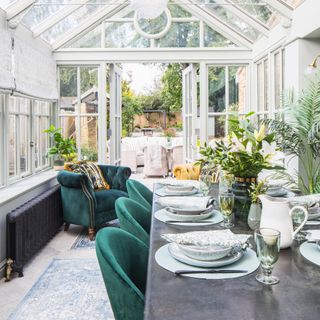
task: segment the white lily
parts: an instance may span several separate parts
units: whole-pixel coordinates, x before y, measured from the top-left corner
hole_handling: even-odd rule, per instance
[[[232,135],[230,141],[231,139],[232,146],[231,151],[234,152],[246,151],[246,149],[244,145],[240,142],[236,135],[232,132]]]
[[[260,151],[266,162],[273,166],[277,166],[277,165],[281,166],[283,165],[284,153],[277,150],[277,147],[276,142],[272,142],[270,145],[267,141],[262,141],[262,148]]]
[[[266,126],[263,124],[260,128],[259,132],[256,130],[254,130],[254,136],[257,141],[260,142],[266,137]]]
[[[251,141],[249,141],[246,146],[246,150],[249,155],[252,155],[252,151],[253,145]]]

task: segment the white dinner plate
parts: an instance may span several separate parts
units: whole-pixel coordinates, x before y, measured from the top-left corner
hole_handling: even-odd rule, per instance
[[[220,212],[216,210],[212,210],[212,215],[208,218],[200,222],[194,221],[196,222],[186,222],[182,221],[177,223],[171,223],[166,221],[175,220],[177,221],[177,219],[173,219],[167,215],[166,210],[164,209],[160,209],[154,213],[154,217],[158,220],[162,222],[170,224],[170,225],[188,227],[198,227],[211,225],[220,223],[223,221],[223,217],[221,213]]]
[[[204,213],[198,214],[193,214],[195,215],[189,214],[178,214],[170,212],[166,207],[165,210],[166,214],[171,220],[188,221],[197,221],[206,219],[212,216],[213,212],[213,210],[204,211]]]
[[[194,195],[199,193],[199,189],[193,186],[191,190],[181,190],[175,189],[177,190],[172,189],[170,190],[165,186],[163,187],[158,189],[154,192],[159,196],[163,196],[161,197],[168,196],[187,196]]]
[[[187,256],[180,250],[179,246],[175,243],[170,243],[168,247],[169,253],[177,260],[181,262],[192,266],[199,267],[208,268],[219,267],[229,265],[237,261],[243,256],[244,252],[242,251],[229,255],[228,256],[218,260],[210,261],[204,261],[193,259]]]

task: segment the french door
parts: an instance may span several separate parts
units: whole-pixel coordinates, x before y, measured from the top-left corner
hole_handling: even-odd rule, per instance
[[[192,162],[195,160],[197,137],[196,130],[197,108],[197,72],[195,64],[190,64],[183,72],[182,78],[183,84],[183,121],[184,143],[184,159],[186,163]]]
[[[114,165],[120,165],[121,161],[121,143],[122,121],[121,117],[122,111],[122,101],[121,78],[121,70],[116,65],[112,64],[110,66],[110,127],[111,131],[110,144],[110,163]]]

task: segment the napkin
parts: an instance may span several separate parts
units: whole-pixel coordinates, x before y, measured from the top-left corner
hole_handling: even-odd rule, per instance
[[[177,197],[171,196],[173,197],[162,197],[157,199],[156,201],[160,206],[164,207],[168,207],[180,209],[193,209],[204,210],[213,202],[213,198],[211,197],[196,197],[192,196],[186,197]]]
[[[306,238],[310,241],[320,241],[320,230],[307,230],[307,234]]]
[[[247,242],[251,235],[239,234],[235,234],[228,229],[226,230],[218,230],[202,231],[198,231],[176,234],[164,234],[160,236],[169,242],[174,242],[178,244],[200,246],[207,246],[214,245],[226,247],[241,247]]]
[[[301,202],[301,204],[307,203],[308,207],[311,207],[320,202],[320,193],[316,194],[314,194],[305,196],[301,196],[293,197],[288,198],[289,201],[300,202]]]

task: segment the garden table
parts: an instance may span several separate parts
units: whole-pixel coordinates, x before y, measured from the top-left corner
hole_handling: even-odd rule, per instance
[[[212,226],[197,228],[170,226],[157,220],[152,216],[148,272],[145,302],[145,320],[201,320],[205,319],[212,320],[259,320],[315,320],[320,319],[320,268],[304,259],[299,252],[299,245],[295,242],[290,249],[281,250],[279,259],[274,269],[274,275],[279,277],[280,283],[273,286],[265,286],[255,280],[256,272],[243,277],[234,279],[216,280],[194,279],[175,275],[159,266],[155,260],[155,252],[167,242],[160,237],[164,233],[174,233],[198,230],[207,230],[221,228],[217,226]],[[252,233],[245,225],[238,222],[232,231],[236,233]],[[155,201],[158,196],[154,194],[153,214],[160,208]],[[159,184],[155,184],[155,188],[159,188]]]

